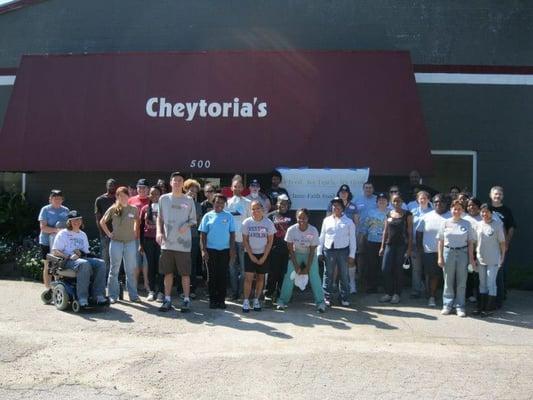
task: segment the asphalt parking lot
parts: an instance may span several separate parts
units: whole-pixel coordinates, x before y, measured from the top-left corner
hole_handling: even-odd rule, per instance
[[[533,393],[533,292],[511,291],[505,309],[488,318],[441,316],[438,309],[429,309],[423,300],[406,300],[398,305],[380,305],[377,295],[355,295],[351,308],[337,308],[317,315],[307,293],[298,293],[287,311],[266,310],[243,315],[238,304],[230,304],[227,310],[209,310],[206,298],[194,300],[192,312],[184,315],[175,311],[164,314],[158,312],[156,303],[119,303],[106,310],[77,314],[59,311],[40,302],[41,285],[37,283],[0,280],[0,399],[152,399],[156,398],[207,399],[219,398],[294,399],[532,399]]]

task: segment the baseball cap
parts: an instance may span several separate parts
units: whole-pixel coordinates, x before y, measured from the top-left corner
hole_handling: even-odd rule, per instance
[[[50,193],[50,197],[63,197],[63,195],[62,190],[56,189],[52,189]]]
[[[149,186],[148,181],[146,179],[142,178],[138,180],[136,186]]]
[[[76,219],[81,219],[82,217],[82,215],[75,210],[71,210],[68,214],[68,218],[69,220]]]

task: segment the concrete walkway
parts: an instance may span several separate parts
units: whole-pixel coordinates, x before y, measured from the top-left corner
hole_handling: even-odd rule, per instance
[[[232,303],[226,311],[208,309],[206,299],[194,300],[192,313],[182,315],[176,311],[164,314],[158,312],[156,303],[133,304],[123,301],[105,311],[79,314],[58,311],[52,306],[42,306],[39,297],[43,287],[36,283],[0,280],[0,398],[4,399],[168,399],[390,399],[533,399],[533,292],[511,292],[505,310],[485,319],[440,316],[439,310],[426,307],[424,300],[406,300],[397,306],[378,304],[378,295],[355,295],[352,307],[332,309],[325,314],[317,314],[307,293],[296,293],[290,308],[284,312],[267,309],[259,313],[241,314],[239,305]]]

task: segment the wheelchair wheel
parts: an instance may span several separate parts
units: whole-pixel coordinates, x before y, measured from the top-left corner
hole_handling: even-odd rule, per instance
[[[47,289],[41,293],[41,301],[46,305],[50,304],[52,301],[53,292],[52,289]]]
[[[76,300],[73,300],[71,304],[72,311],[75,313],[79,313],[81,311],[81,307],[80,303]]]
[[[61,285],[57,285],[53,290],[53,294],[52,297],[55,305],[58,310],[62,311],[66,310],[69,304],[69,296],[64,286],[60,284]]]

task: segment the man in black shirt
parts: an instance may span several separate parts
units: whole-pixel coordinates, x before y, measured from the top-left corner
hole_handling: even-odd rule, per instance
[[[271,187],[266,193],[270,200],[271,207],[271,211],[276,210],[278,201],[277,200],[280,195],[285,194],[289,199],[289,210],[291,207],[291,203],[289,195],[286,189],[279,186],[282,180],[282,176],[278,170],[274,170],[271,175]]]
[[[209,183],[208,183],[204,185],[204,194],[206,198],[201,204],[202,216],[213,209],[214,208],[213,204],[215,193],[216,195],[215,189],[213,185]]]
[[[506,280],[508,260],[508,254],[511,242],[516,226],[511,209],[503,204],[504,190],[502,186],[493,186],[490,191],[490,210],[498,216],[504,224],[504,228],[506,243],[506,256],[503,265],[498,269],[497,282],[497,294],[496,305],[499,309],[502,305],[506,295]]]
[[[102,230],[99,223],[101,219],[109,207],[113,205],[115,201],[116,184],[115,180],[111,178],[107,180],[106,185],[106,191],[107,192],[96,198],[95,203],[95,211],[96,225],[98,228],[100,235],[100,239],[101,257],[104,261],[106,265],[106,270],[108,274],[109,271],[110,264],[109,253],[109,249],[110,239]]]

